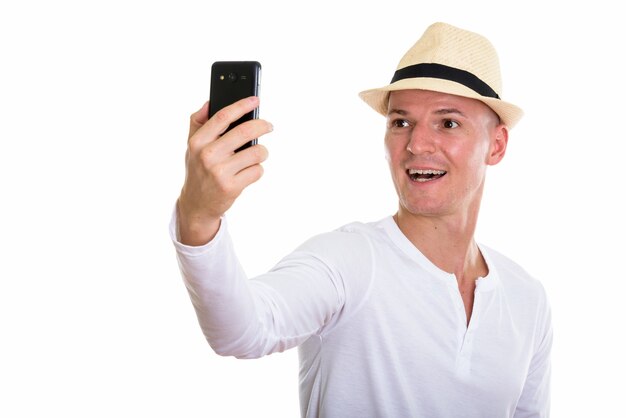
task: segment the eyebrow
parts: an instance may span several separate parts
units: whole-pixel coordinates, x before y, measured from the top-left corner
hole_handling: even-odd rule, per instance
[[[459,110],[455,108],[443,108],[434,112],[434,114],[441,115],[457,114],[463,117],[465,117],[465,114]]]
[[[395,113],[400,115],[405,116],[408,112],[405,111],[400,109],[390,109],[387,115],[390,115]]]
[[[433,114],[438,115],[446,115],[455,114],[459,115],[463,117],[467,116],[457,108],[442,108],[433,112]],[[410,113],[402,109],[390,109],[387,115],[397,114],[402,116],[406,116]]]

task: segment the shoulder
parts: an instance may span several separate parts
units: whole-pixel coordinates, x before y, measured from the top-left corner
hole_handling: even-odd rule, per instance
[[[286,266],[296,266],[314,271],[315,277],[329,277],[334,285],[343,296],[346,311],[354,312],[368,296],[373,281],[374,263],[373,247],[371,241],[371,226],[364,223],[354,222],[329,231],[315,235],[304,242],[280,262],[277,268],[282,268]],[[341,318],[347,318],[344,314]]]
[[[296,251],[314,252],[321,255],[344,256],[342,257],[353,255],[360,256],[371,253],[373,244],[377,239],[380,234],[379,222],[372,222],[368,223],[360,222],[352,222],[341,226],[333,230],[315,235],[303,243]]]
[[[541,281],[533,276],[523,267],[508,257],[492,249],[481,246],[481,250],[485,251],[488,261],[495,270],[500,283],[499,287],[511,312],[518,319],[517,324],[521,327],[525,322],[533,334],[536,348],[543,342],[549,342],[552,330],[551,307],[547,293]]]
[[[491,268],[495,269],[496,272],[502,285],[514,299],[517,299],[526,304],[542,306],[547,309],[548,302],[545,289],[541,281],[529,272],[522,266],[507,256],[487,246],[481,245],[481,249],[484,253]]]

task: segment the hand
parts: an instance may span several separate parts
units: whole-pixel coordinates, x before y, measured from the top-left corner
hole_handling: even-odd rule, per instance
[[[210,241],[218,231],[221,217],[231,207],[235,200],[247,186],[257,181],[263,174],[262,162],[266,160],[268,153],[264,145],[258,144],[235,153],[236,149],[253,139],[272,131],[272,126],[269,122],[259,119],[246,122],[224,134],[229,125],[258,106],[259,102],[258,97],[248,97],[220,110],[212,118],[208,120],[208,103],[191,116],[186,163],[186,178],[178,202],[178,216],[180,240],[185,245],[202,245]]]

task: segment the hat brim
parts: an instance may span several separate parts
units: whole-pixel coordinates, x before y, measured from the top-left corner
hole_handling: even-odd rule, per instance
[[[523,116],[523,110],[517,106],[499,99],[487,97],[481,95],[469,88],[459,83],[443,79],[422,77],[420,78],[413,78],[403,79],[383,87],[362,91],[359,95],[366,103],[376,111],[386,117],[388,110],[388,102],[390,91],[417,89],[434,91],[475,99],[481,101],[491,108],[500,118],[501,121],[511,130]]]

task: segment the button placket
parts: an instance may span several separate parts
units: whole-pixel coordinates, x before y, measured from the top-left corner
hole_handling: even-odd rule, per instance
[[[482,298],[479,291],[475,291],[474,304],[471,317],[468,326],[464,323],[460,349],[457,360],[457,371],[458,375],[468,377],[471,369],[471,362],[474,345],[474,338],[476,330],[480,322]],[[464,308],[463,306],[463,319],[466,320]],[[462,301],[459,293],[459,300]]]
[[[465,335],[467,328],[465,308],[458,287],[455,275],[450,275],[446,280],[446,284],[448,288],[448,291],[453,310],[455,311],[456,321],[456,331],[458,354],[460,355],[463,349]]]

